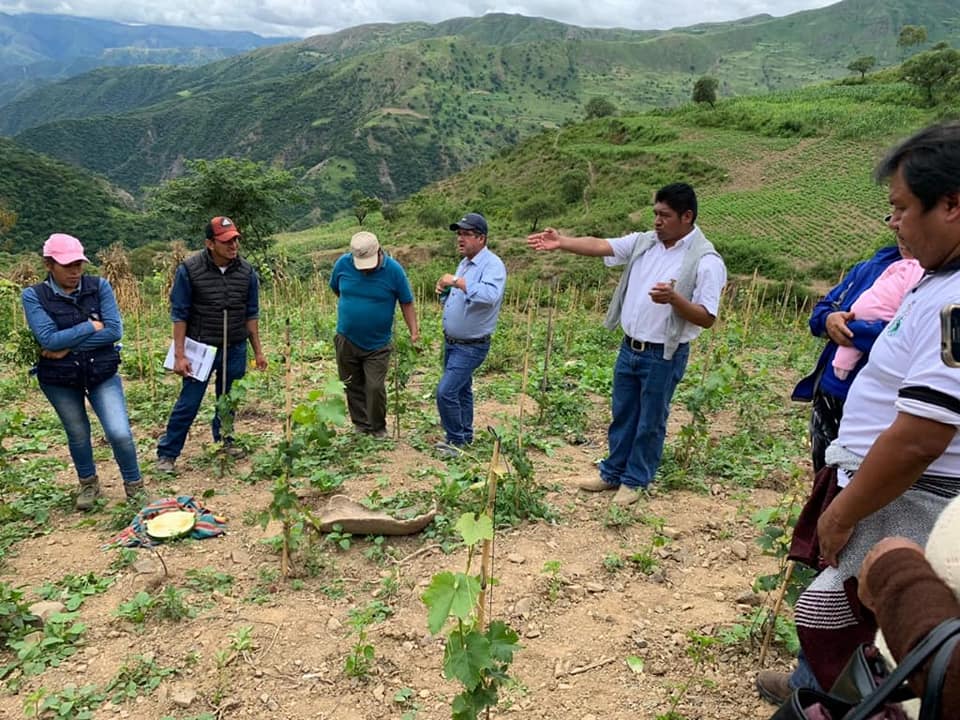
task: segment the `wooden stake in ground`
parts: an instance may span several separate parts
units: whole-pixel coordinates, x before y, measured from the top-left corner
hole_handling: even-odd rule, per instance
[[[493,547],[493,540],[483,540],[481,560],[481,589],[477,604],[477,629],[481,631],[485,628],[485,609],[487,593],[492,573]],[[487,476],[487,499],[486,514],[490,517],[493,527],[494,539],[496,531],[495,518],[495,508],[500,457],[500,437],[491,429],[494,439],[493,449]]]
[[[767,629],[762,643],[759,662],[760,667],[764,666],[765,661],[776,623],[776,619],[785,596],[786,591],[791,579],[795,565],[794,561],[789,561],[787,565],[783,581],[779,589],[777,597],[771,614],[768,618]]]
[[[550,357],[551,357],[553,341],[553,316],[556,299],[556,292],[559,282],[555,277],[551,283],[551,288],[548,309],[547,335],[542,378],[540,390],[543,395],[547,392],[549,385],[548,378]],[[541,402],[540,420],[542,421],[546,403]]]
[[[523,447],[523,430],[524,408],[529,372],[529,361],[530,347],[532,340],[533,306],[528,297],[528,305],[527,312],[528,316],[523,361],[523,367],[519,400],[517,444],[519,449]]]
[[[292,441],[292,351],[290,325],[290,320],[287,316],[285,324],[285,438],[288,449]],[[281,559],[281,573],[284,578],[288,577],[290,565],[290,526],[289,519],[285,513],[282,524],[282,533],[283,541]],[[288,484],[291,471],[292,458],[288,452],[284,470],[284,479]]]

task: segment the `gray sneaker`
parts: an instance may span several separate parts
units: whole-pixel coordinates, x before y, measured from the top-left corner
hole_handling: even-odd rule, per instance
[[[155,466],[155,471],[162,473],[174,473],[176,460],[175,458],[162,457],[158,457]]]
[[[98,476],[94,475],[86,478],[79,478],[80,489],[75,501],[75,509],[78,511],[88,511],[93,508],[97,500],[101,494]]]
[[[148,503],[148,500],[143,480],[139,480],[124,485],[127,502],[131,507],[141,508]]]
[[[453,459],[458,457],[463,453],[459,446],[449,443],[441,441],[434,444],[434,449],[441,457]]]

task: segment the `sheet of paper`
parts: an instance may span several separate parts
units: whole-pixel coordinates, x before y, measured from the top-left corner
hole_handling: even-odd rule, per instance
[[[190,377],[200,381],[206,381],[209,377],[213,368],[214,359],[217,351],[216,347],[208,345],[186,338],[184,348],[186,357],[190,363],[191,367]],[[174,366],[174,344],[172,340],[164,362],[164,369],[173,370]]]

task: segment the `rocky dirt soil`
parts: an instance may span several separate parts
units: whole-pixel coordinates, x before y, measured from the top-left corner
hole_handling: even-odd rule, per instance
[[[244,460],[228,479],[218,478],[198,460],[207,430],[197,423],[174,481],[159,481],[148,456],[144,462],[151,491],[201,496],[212,489],[207,505],[230,521],[224,538],[167,543],[158,550],[168,573],[165,578],[155,555],[140,549],[136,565],[122,569],[107,592],[90,596],[79,610],[88,631],[79,653],[27,682],[18,694],[0,694],[0,718],[21,718],[28,693],[41,686],[53,692],[71,684],[106,684],[132,657],[145,655],[158,666],[178,669],[154,690],[116,704],[107,700],[93,717],[150,719],[199,717],[367,720],[394,718],[447,719],[458,685],[441,677],[442,641],[429,635],[421,595],[434,572],[464,569],[465,552],[443,554],[431,540],[415,537],[387,539],[393,556],[376,563],[365,556],[373,544],[355,537],[348,551],[328,549],[329,567],[295,581],[275,580],[280,558],[261,541],[279,531],[243,523],[245,513],[265,509],[271,497],[268,485],[236,481],[250,465]],[[659,492],[641,501],[628,524],[608,528],[604,522],[612,495],[578,492],[574,481],[590,475],[603,450],[603,403],[598,400],[597,419],[585,445],[560,447],[550,457],[531,450],[538,481],[552,485],[547,499],[557,511],[558,522],[528,524],[498,534],[495,544],[493,614],[518,630],[523,645],[510,671],[516,681],[493,716],[529,718],[656,718],[674,709],[677,718],[728,720],[769,717],[773,709],[758,698],[752,685],[760,654],[757,645],[713,645],[706,663],[694,664],[688,632],[710,635],[738,621],[754,605],[772,599],[750,593],[754,577],[776,571],[776,561],[759,553],[749,516],[754,509],[776,504],[779,492],[714,486],[708,495],[682,491]],[[22,542],[2,573],[2,579],[29,589],[74,573],[109,576],[118,551],[100,548],[114,533],[104,527],[102,512],[97,523],[72,513],[53,517],[49,534]],[[188,570],[209,568],[234,577],[232,588],[187,594],[199,610],[196,617],[178,622],[151,620],[139,627],[115,616],[118,606],[144,589],[152,592],[167,585],[185,588]],[[376,488],[385,496],[403,488],[429,488],[433,481],[415,472],[443,461],[401,439],[382,443],[370,459],[370,474],[342,488],[357,500]],[[372,673],[364,680],[346,677],[343,663],[356,639],[347,613],[374,600],[385,578],[397,578],[396,592],[385,600],[394,614],[369,628],[368,642],[376,649]],[[632,563],[605,568],[605,555],[647,554],[654,560],[647,575]],[[119,502],[123,492],[112,461],[100,463],[110,501]],[[250,648],[233,653],[231,637],[250,627]],[[503,407],[490,402],[480,407],[478,426],[492,419]],[[250,434],[262,430],[262,420],[244,415],[239,429]],[[774,648],[766,665],[786,668],[789,658]],[[664,547],[652,546],[657,517],[663,521]],[[644,661],[640,673],[627,666],[628,656]],[[72,485],[71,471],[63,470],[60,481]],[[675,709],[671,699],[684,690]]]

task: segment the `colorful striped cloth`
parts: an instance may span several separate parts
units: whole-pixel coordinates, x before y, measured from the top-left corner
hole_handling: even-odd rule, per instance
[[[201,539],[220,536],[226,533],[226,521],[218,517],[195,501],[192,496],[179,496],[162,498],[152,501],[138,512],[129,526],[107,543],[103,545],[102,550],[119,546],[132,547],[151,547],[159,543],[148,536],[146,530],[146,522],[150,519],[162,514],[173,511],[189,511],[196,515],[195,525],[188,535],[192,539]]]

